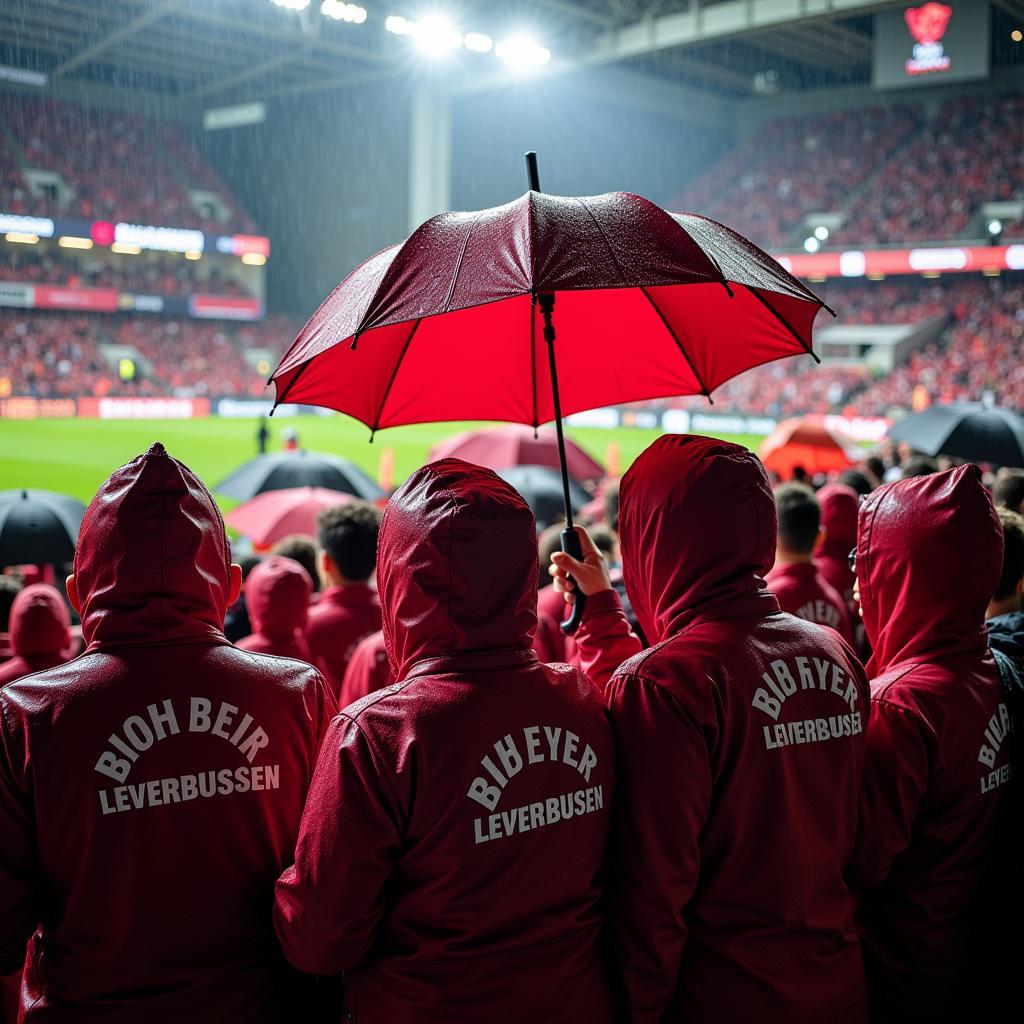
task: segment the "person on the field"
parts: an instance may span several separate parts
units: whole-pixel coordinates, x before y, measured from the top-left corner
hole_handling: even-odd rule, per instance
[[[318,515],[319,571],[323,587],[319,602],[310,608],[305,634],[314,663],[324,674],[339,699],[347,666],[357,644],[368,635],[379,630],[381,623],[380,602],[369,582],[375,570],[377,543],[381,514],[375,506],[367,502],[358,501],[325,510]]]
[[[0,686],[26,675],[62,664],[69,660],[71,643],[70,618],[66,604],[58,592],[48,584],[34,584],[19,591],[12,605],[10,620],[10,643],[14,657],[0,664]]]
[[[536,620],[537,551],[534,515],[518,493],[491,471],[450,458],[416,471],[391,499],[380,532],[377,571],[387,649],[397,683],[348,707],[331,724],[310,790],[293,864],[277,884],[275,920],[284,952],[295,966],[314,974],[345,973],[348,1018],[371,1024],[543,1021],[547,1024],[602,1024],[611,1020],[601,939],[602,870],[614,784],[614,753],[609,723],[599,695],[576,668],[542,665],[530,647]]]
[[[253,568],[245,583],[246,605],[253,632],[235,643],[238,648],[258,653],[293,658],[312,663],[312,657],[304,633],[307,621],[311,588],[308,575],[303,567],[291,559],[278,555],[271,555]]]
[[[20,998],[27,1020],[72,1024],[213,1024],[315,1019],[305,994],[316,986],[287,967],[275,940],[270,911],[274,881],[292,857],[302,808],[320,741],[335,706],[319,674],[305,664],[238,651],[222,634],[225,611],[240,587],[240,569],[232,566],[221,514],[201,481],[157,444],[113,474],[96,494],[82,521],[68,595],[82,619],[86,652],[74,661],[7,684],[0,692],[0,974],[12,974],[25,962],[26,942],[33,938]]]
[[[584,665],[596,666],[600,682],[608,664],[626,657],[605,688],[617,744],[618,785],[609,868],[610,924],[621,983],[620,1019],[636,1023],[747,1021],[769,1024],[858,1024],[866,1019],[863,973],[851,898],[843,877],[854,845],[869,689],[862,667],[837,633],[782,612],[763,581],[776,555],[776,511],[768,479],[758,458],[736,445],[699,436],[665,435],[653,443],[622,478],[619,535],[626,588],[651,647],[644,652],[629,630],[604,566],[581,529],[585,561],[554,554],[556,585],[564,591],[579,587],[589,597],[577,641]]]
[[[1004,566],[1002,529],[977,467],[967,464],[958,469],[895,482],[874,492],[861,508],[855,566],[861,612],[873,653],[867,669],[872,677],[868,748],[860,806],[858,839],[849,877],[859,892],[859,918],[872,1021],[887,1022],[962,1020],[970,1005],[969,949],[1001,922],[979,918],[976,899],[989,866],[1000,804],[1009,789],[1012,732],[998,670],[986,643],[985,613]]]
[[[844,598],[824,577],[813,559],[825,536],[820,522],[821,510],[814,492],[806,484],[788,483],[775,489],[778,526],[775,563],[766,577],[768,587],[776,597],[782,610],[806,620],[833,628],[848,642],[852,642],[852,630],[848,606]]]

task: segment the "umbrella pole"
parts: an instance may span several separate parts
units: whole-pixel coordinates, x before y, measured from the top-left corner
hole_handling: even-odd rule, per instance
[[[582,562],[583,556],[581,541],[574,527],[560,401],[554,343],[556,335],[553,320],[555,297],[553,293],[535,294],[534,302],[539,305],[544,321],[543,335],[547,345],[555,422],[562,482],[566,528],[562,530],[560,538],[562,551]],[[564,634],[571,635],[577,631],[583,616],[586,596],[577,588],[569,617],[559,625]],[[525,153],[530,191],[540,193],[539,176],[536,153],[532,151]]]
[[[581,562],[583,558],[582,544],[574,526],[558,383],[555,347],[555,331],[553,323],[554,293],[536,296],[544,319],[543,335],[547,345],[555,424],[562,482],[566,527],[562,531],[560,537],[562,551]],[[577,631],[582,620],[586,599],[582,591],[577,588],[574,601],[568,618],[559,625],[563,633],[570,636]]]

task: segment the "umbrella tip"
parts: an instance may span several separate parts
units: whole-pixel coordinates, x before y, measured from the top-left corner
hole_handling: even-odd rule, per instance
[[[28,500],[29,496],[28,491],[27,489],[22,489],[21,494],[22,499],[24,500]]]
[[[167,455],[166,450],[164,445],[160,442],[156,441],[149,447],[147,454],[158,456]]]

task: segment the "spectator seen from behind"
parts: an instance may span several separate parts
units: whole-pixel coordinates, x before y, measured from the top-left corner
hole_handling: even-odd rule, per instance
[[[379,630],[381,625],[380,603],[370,581],[375,571],[377,544],[381,513],[374,505],[360,500],[321,511],[317,519],[319,548],[318,570],[323,586],[319,601],[311,608],[306,629],[306,637],[314,663],[324,674],[342,707],[351,702],[343,692],[342,685],[346,668],[357,644],[368,635]]]
[[[565,590],[569,572],[589,598],[577,641],[583,663],[603,682],[608,664],[620,664],[605,689],[617,744],[619,791],[613,814],[609,914],[622,990],[620,1019],[638,1023],[756,1021],[760,1024],[861,1024],[866,1018],[862,966],[845,872],[855,839],[868,690],[863,670],[836,633],[782,612],[763,580],[775,559],[776,509],[763,465],[751,453],[733,444],[697,436],[665,435],[648,448],[621,479],[620,539],[626,588],[651,647],[645,652],[629,629],[603,564],[581,529],[585,562],[556,553],[556,585]]]
[[[51,586],[44,584],[35,584],[20,591],[13,602],[10,618],[10,644],[14,657],[0,664],[0,686],[26,675],[62,664],[69,659],[71,643],[70,620],[68,609],[61,595]]]
[[[311,656],[304,634],[307,620],[311,587],[308,575],[303,567],[291,559],[278,555],[271,555],[254,567],[245,583],[246,605],[253,632],[236,643],[239,648],[257,653],[275,655],[310,662]]]
[[[977,467],[969,465],[950,471],[898,481],[874,492],[861,508],[855,564],[862,617],[873,653],[867,669],[872,677],[867,759],[861,796],[858,840],[849,875],[859,891],[859,919],[872,1022],[951,1021],[971,1017],[968,951],[999,931],[1000,922],[979,912],[977,898],[988,868],[1000,805],[1009,788],[1012,733],[998,671],[987,644],[984,614],[1003,570],[1003,532]]]
[[[803,619],[833,628],[848,642],[852,642],[852,630],[848,606],[844,598],[824,577],[815,563],[814,556],[822,546],[826,535],[820,524],[821,510],[813,490],[805,484],[791,483],[779,486],[775,491],[778,522],[775,563],[765,579],[769,589],[774,593],[782,609]]]
[[[237,651],[222,634],[225,612],[240,587],[240,569],[232,565],[220,512],[202,482],[157,444],[112,475],[95,496],[82,521],[68,596],[81,615],[86,652],[74,661],[7,684],[0,691],[0,969],[7,976],[26,964],[20,1002],[29,1019],[59,1024],[222,1023],[277,1024],[283,1020],[319,1020],[305,996],[315,988],[289,969],[275,941],[270,913],[274,880],[292,859],[298,825],[319,744],[335,706],[319,675],[309,665]]]
[[[1003,529],[1004,543],[1003,567],[999,583],[986,611],[987,627],[989,643],[999,665],[1004,684],[1019,714],[1024,711],[1024,612],[1022,608],[1022,592],[1024,588],[1024,517],[1005,508],[996,508]]]
[[[530,645],[536,622],[537,548],[534,515],[516,491],[490,471],[450,458],[418,470],[392,497],[381,527],[377,571],[387,649],[397,683],[348,707],[332,722],[313,781],[293,865],[277,885],[275,922],[286,955],[299,969],[318,974],[345,972],[347,1013],[362,1024],[477,1024],[481,1021],[542,1021],[546,1024],[607,1024],[611,1018],[601,939],[602,872],[614,781],[612,734],[598,693],[577,669],[540,664]]]

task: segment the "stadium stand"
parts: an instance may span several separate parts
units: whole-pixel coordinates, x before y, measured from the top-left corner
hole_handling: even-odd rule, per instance
[[[683,192],[676,208],[699,212],[726,223],[763,247],[784,248],[793,244],[795,231],[806,214],[839,209],[878,166],[878,153],[889,153],[903,144],[920,126],[920,116],[915,107],[897,105],[834,113],[822,116],[769,120]]]
[[[961,237],[981,203],[1018,199],[1024,182],[1024,96],[1012,95],[995,100],[991,97],[963,97],[946,102],[906,149],[890,158],[871,182],[871,187],[854,200],[845,222],[829,243],[895,243],[933,239],[953,239]],[[1019,237],[1022,223],[1018,220],[1002,225],[1005,237]]]
[[[268,349],[278,356],[295,336],[296,327],[280,317],[272,317],[260,324],[236,325],[171,318],[133,316],[117,317],[83,316],[51,312],[15,310],[0,318],[0,385],[6,393],[44,398],[80,396],[221,396],[260,397],[264,392],[265,377],[243,354],[245,348]],[[126,381],[120,378],[115,363],[104,353],[104,345],[129,346],[139,356],[135,379]]]
[[[976,216],[984,203],[1024,199],[1024,96],[1013,94],[1000,97],[962,97],[947,101],[927,120],[916,107],[898,105],[840,112],[822,116],[768,121],[684,191],[676,203],[683,209],[701,212],[727,223],[765,248],[793,248],[809,233],[802,220],[811,213],[844,213],[844,223],[828,237],[828,245],[871,245],[984,236]],[[1024,223],[1019,217],[1002,223],[1003,238],[1022,238]],[[879,166],[878,154],[888,158]]]
[[[137,115],[109,111],[57,101],[0,95],[0,136],[5,136],[6,149],[0,152],[0,206],[8,212],[27,215],[80,217],[89,220],[121,220],[153,225],[199,228],[211,232],[231,231],[249,233],[257,231],[252,218],[213,171],[204,164],[197,150],[174,124],[149,121]],[[211,216],[208,208],[197,206],[190,197],[190,190],[213,192],[228,215],[223,222]],[[61,185],[32,184],[24,173],[27,169],[58,174],[69,194],[63,195]]]

